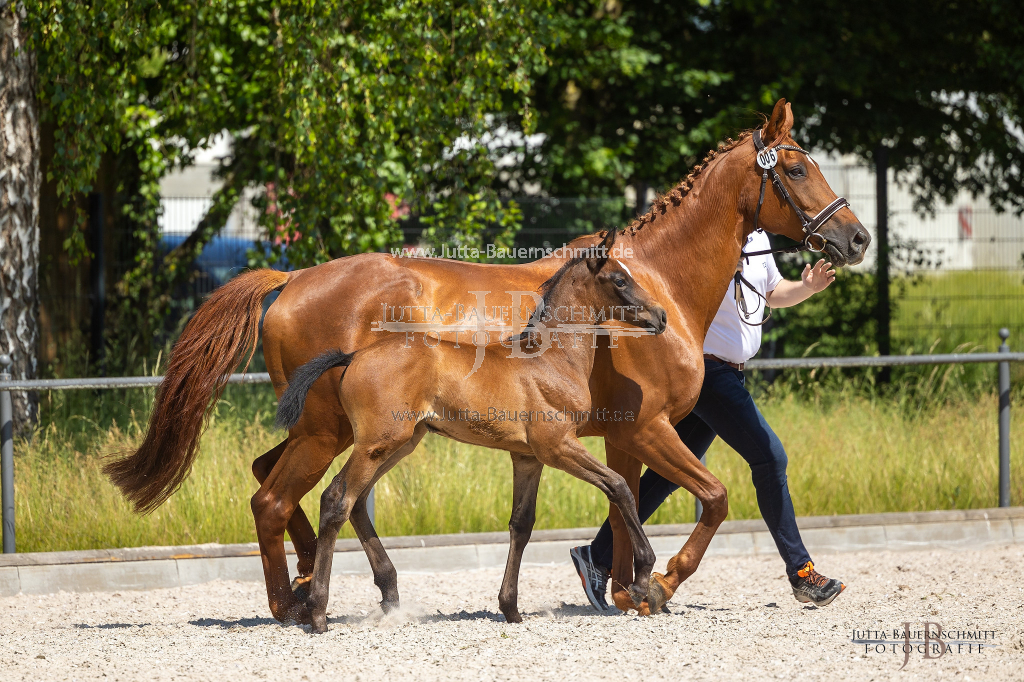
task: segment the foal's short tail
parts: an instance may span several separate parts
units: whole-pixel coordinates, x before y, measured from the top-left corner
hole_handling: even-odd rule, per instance
[[[289,278],[289,274],[262,268],[239,275],[213,292],[188,323],[173,349],[163,382],[159,386],[145,439],[136,451],[107,464],[104,471],[132,503],[137,513],[149,513],[162,504],[181,484],[188,475],[199,451],[199,440],[230,373],[236,368],[246,353],[251,357],[256,347],[263,300],[271,292],[284,286]]]
[[[300,419],[308,392],[318,378],[331,369],[340,366],[348,366],[355,354],[344,352],[340,350],[332,350],[324,353],[299,367],[289,378],[288,387],[280,399],[275,423],[279,428],[291,429]]]

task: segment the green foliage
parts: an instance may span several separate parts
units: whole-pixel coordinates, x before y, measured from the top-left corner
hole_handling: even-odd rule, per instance
[[[649,2],[622,3],[615,1],[565,3],[556,21],[560,23],[559,40],[548,49],[553,64],[535,79],[534,106],[537,112],[537,131],[546,135],[539,147],[519,150],[520,165],[504,180],[513,190],[535,182],[553,196],[621,196],[625,185],[642,182],[664,187],[678,179],[727,132],[719,106],[708,106],[707,91],[731,78],[713,66],[695,69],[684,40],[696,3],[684,2],[661,7]]]
[[[552,42],[548,2],[512,3],[490,0],[459,2],[253,2],[249,0],[216,0],[207,3],[46,0],[27,4],[39,67],[39,94],[45,117],[56,127],[54,160],[47,172],[65,203],[91,190],[104,154],[132,160],[137,166],[120,188],[122,216],[133,226],[134,266],[118,284],[118,328],[148,344],[167,316],[170,292],[191,274],[190,262],[225,224],[231,208],[247,188],[255,188],[261,221],[279,247],[270,260],[281,257],[280,245],[287,242],[289,263],[301,267],[349,253],[381,250],[400,241],[397,218],[408,210],[428,216],[431,237],[479,245],[485,228],[507,243],[519,225],[520,213],[493,190],[496,156],[486,142],[494,127],[512,122],[517,129],[530,130],[533,118],[530,102],[531,74],[548,63],[543,45]],[[159,180],[174,168],[191,163],[194,151],[225,131],[233,136],[233,148],[218,172],[223,183],[207,216],[185,243],[163,258],[159,251]],[[65,245],[75,259],[87,254],[81,215]],[[265,262],[263,250],[253,251],[253,266]]]
[[[1024,24],[1018,3],[1008,0],[914,0],[909,2],[820,0],[734,0],[701,7],[690,19],[701,29],[692,31],[691,53],[698,68],[715,68],[734,76],[709,94],[734,105],[767,111],[780,95],[793,101],[799,129],[796,134],[808,146],[855,154],[871,160],[878,145],[889,147],[890,165],[914,191],[918,209],[926,211],[939,200],[951,201],[961,189],[988,196],[994,205],[1024,211],[1024,147],[1019,133],[1024,116]]]

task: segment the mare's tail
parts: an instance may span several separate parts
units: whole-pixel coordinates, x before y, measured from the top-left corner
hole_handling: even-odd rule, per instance
[[[104,471],[132,504],[137,513],[149,513],[161,505],[181,484],[188,475],[198,454],[200,437],[229,376],[248,352],[250,360],[257,346],[263,298],[288,283],[289,274],[267,269],[262,269],[241,274],[214,291],[188,323],[173,349],[164,379],[159,387],[144,441],[137,450],[105,465]]]
[[[275,421],[276,426],[281,428],[290,429],[298,422],[303,410],[307,395],[314,382],[322,375],[331,369],[340,366],[348,366],[351,362],[354,354],[344,352],[340,350],[332,350],[324,353],[299,367],[289,378],[288,387],[280,399]]]

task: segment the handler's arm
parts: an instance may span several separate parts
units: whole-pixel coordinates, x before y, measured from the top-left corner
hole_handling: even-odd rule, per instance
[[[812,267],[809,263],[805,267],[799,282],[786,280],[782,280],[766,297],[771,308],[784,308],[796,305],[828,287],[835,280],[835,273],[830,262],[821,259]]]

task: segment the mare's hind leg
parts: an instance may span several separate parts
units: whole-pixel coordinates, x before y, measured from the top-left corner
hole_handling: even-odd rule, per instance
[[[365,495],[379,477],[379,471],[389,464],[392,466],[414,450],[419,441],[426,432],[425,424],[416,424],[414,431],[377,438],[368,445],[356,442],[351,455],[342,469],[322,495],[320,525],[315,564],[307,605],[310,612],[312,632],[322,633],[327,631],[326,609],[328,601],[330,576],[336,539],[344,523],[348,520],[357,500]]]
[[[543,469],[543,465],[534,456],[511,453],[513,465],[513,506],[509,524],[510,536],[510,547],[504,576],[499,596],[499,607],[509,623],[521,623],[522,618],[518,609],[518,581],[523,552],[532,534],[535,518],[537,493]]]
[[[269,603],[272,614],[279,621],[309,622],[308,610],[293,593],[290,585],[284,543],[284,533],[302,498],[324,474],[339,451],[340,445],[334,435],[310,436],[298,436],[292,432],[277,462],[252,498],[251,503],[266,581]]]
[[[634,570],[635,578],[627,589],[634,606],[639,606],[647,594],[651,573],[655,560],[655,555],[640,523],[635,500],[624,478],[594,458],[574,436],[569,436],[549,449],[543,441],[535,446],[537,457],[543,464],[560,469],[595,486],[603,492],[622,514],[633,549]]]
[[[311,578],[315,559],[316,535],[301,506],[297,505],[287,524],[287,530],[296,552],[298,560],[297,570],[298,574],[291,584],[291,588],[300,601],[304,601],[308,595],[307,586]],[[256,459],[252,465],[253,474],[260,484],[263,484],[280,459],[288,443],[287,439]],[[346,434],[339,434],[340,447],[343,452],[351,445],[351,433],[349,429]]]

